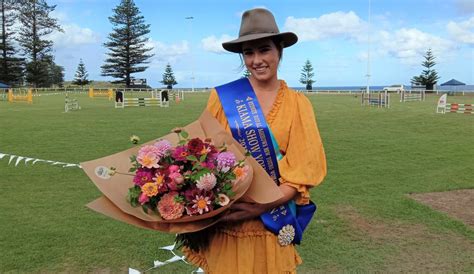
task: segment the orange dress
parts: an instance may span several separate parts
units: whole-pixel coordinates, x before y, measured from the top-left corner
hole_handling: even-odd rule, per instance
[[[296,188],[298,192],[296,204],[306,204],[309,200],[309,188],[321,183],[326,174],[326,161],[323,147],[316,123],[312,105],[304,95],[288,88],[285,82],[280,80],[280,86],[277,97],[270,111],[266,116],[266,120],[277,141],[283,157],[278,163],[281,178],[280,182]],[[213,236],[207,249],[194,252],[187,248],[183,249],[188,261],[204,269],[206,273],[215,274],[231,274],[240,273],[244,274],[259,273],[295,273],[297,265],[303,263],[294,245],[280,246],[276,235],[265,229],[259,218],[221,226]],[[212,89],[206,109],[230,132],[229,126],[216,91]]]

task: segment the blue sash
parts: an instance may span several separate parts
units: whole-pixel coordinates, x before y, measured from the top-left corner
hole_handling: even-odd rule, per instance
[[[217,92],[233,136],[240,144],[248,150],[253,157],[267,172],[276,183],[279,184],[278,178],[280,177],[277,159],[280,160],[282,156],[279,150],[278,145],[266,121],[250,82],[246,77],[215,88]],[[263,213],[260,217],[266,228],[276,234],[277,233],[280,244],[285,245],[291,243],[300,244],[303,232],[310,221],[316,209],[316,205],[312,203],[303,206],[297,205],[292,200],[285,204],[273,209],[269,212]]]

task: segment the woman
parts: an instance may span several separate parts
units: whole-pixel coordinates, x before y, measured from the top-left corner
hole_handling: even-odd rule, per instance
[[[273,138],[273,145],[278,162],[275,174],[267,169],[268,174],[276,175],[283,197],[277,201],[270,204],[262,204],[238,202],[231,207],[231,212],[223,218],[223,222],[213,229],[208,247],[197,250],[184,248],[188,260],[201,267],[208,273],[295,273],[297,265],[302,262],[294,247],[294,242],[298,243],[291,231],[285,234],[286,230],[279,228],[272,232],[263,216],[274,212],[276,208],[283,208],[286,204],[293,213],[296,207],[289,204],[305,205],[309,203],[309,188],[318,185],[326,175],[326,165],[324,152],[311,104],[305,96],[288,88],[285,82],[278,79],[277,72],[284,48],[297,43],[297,36],[290,32],[280,33],[273,16],[268,10],[258,8],[246,11],[243,15],[238,39],[222,44],[226,50],[241,54],[245,65],[251,74],[248,80],[239,80],[217,88],[211,92],[207,108],[218,121],[240,141],[235,134],[247,126],[235,129],[233,120],[229,124],[229,119],[247,120],[241,116],[251,112],[252,106],[257,106],[268,126],[269,138],[262,137],[263,143]],[[253,95],[256,102],[247,109],[242,102],[251,100]],[[235,102],[237,110],[233,113],[229,106]],[[271,168],[272,164],[263,163]],[[271,220],[276,215],[269,215]],[[244,96],[242,100],[237,96]],[[253,121],[258,124],[262,121]],[[252,154],[255,158],[260,156]]]

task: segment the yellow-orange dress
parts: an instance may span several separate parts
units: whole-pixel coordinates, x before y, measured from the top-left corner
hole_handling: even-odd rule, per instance
[[[298,193],[296,200],[296,204],[305,204],[309,202],[309,188],[320,184],[326,174],[326,161],[323,147],[317,126],[312,106],[304,94],[298,93],[288,88],[285,82],[280,79],[280,86],[277,97],[270,111],[266,116],[266,120],[276,139],[283,156],[278,164],[281,176],[280,182],[291,186],[297,189]],[[277,238],[272,232],[265,229],[260,219],[255,219],[221,226],[213,236],[207,249],[194,252],[186,248],[182,249],[190,262],[204,269],[206,273],[215,274],[237,273],[246,274],[256,273],[260,274],[269,273],[295,273],[297,265],[303,263],[293,244],[281,247]],[[212,90],[208,101],[207,110],[230,132],[229,126],[216,91]]]

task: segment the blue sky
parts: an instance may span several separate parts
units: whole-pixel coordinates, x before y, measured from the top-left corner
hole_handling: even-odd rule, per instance
[[[278,78],[286,80],[290,86],[301,86],[299,79],[302,67],[307,59],[313,64],[315,74],[316,86],[337,86],[366,85],[368,42],[370,32],[370,85],[408,84],[412,76],[420,74],[424,54],[430,46],[437,58],[436,69],[441,77],[439,83],[455,78],[468,84],[474,84],[474,0],[371,0],[371,23],[369,28],[369,0],[289,0],[283,1],[223,0],[134,0],[147,23],[151,24],[149,38],[155,55],[146,71],[135,75],[136,78],[146,78],[151,87],[159,87],[166,64],[170,62],[178,82],[177,87],[191,87],[193,73],[195,87],[212,87],[236,79],[242,75],[239,55],[224,52],[220,44],[237,37],[242,11],[257,7],[265,7],[273,12],[281,31],[294,31],[299,37],[299,43],[285,50]],[[100,68],[105,58],[106,49],[102,46],[112,28],[108,18],[121,0],[48,0],[49,4],[58,5],[52,15],[58,19],[65,32],[51,34],[50,38],[55,42],[54,49],[57,63],[65,68],[65,80],[72,80],[80,58],[83,59],[91,80],[113,80],[100,75]],[[184,19],[191,16],[195,19]]]

